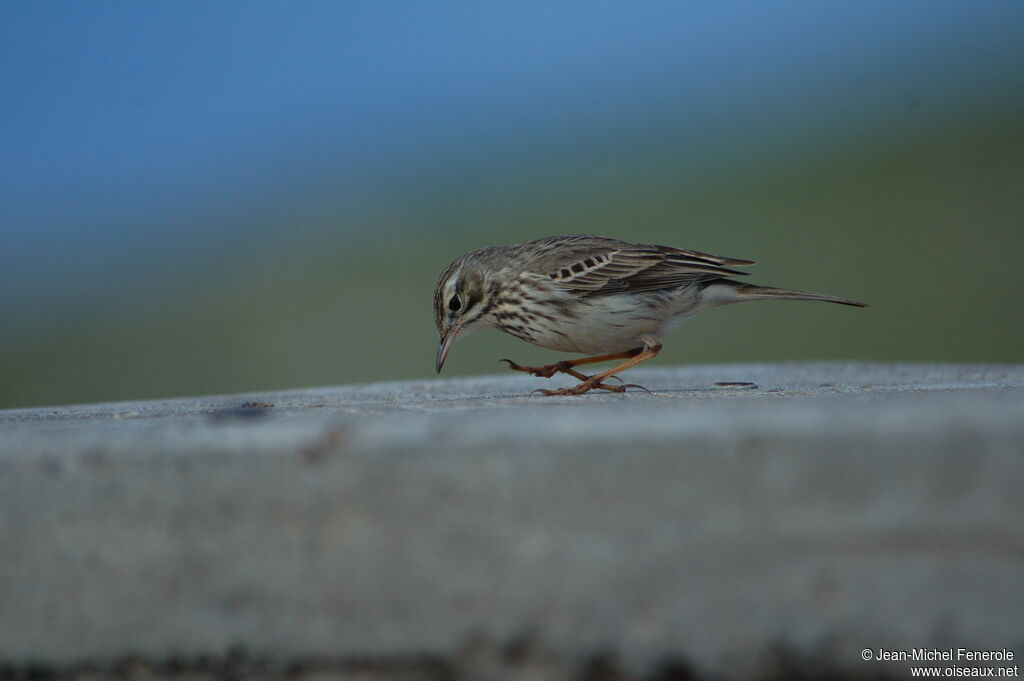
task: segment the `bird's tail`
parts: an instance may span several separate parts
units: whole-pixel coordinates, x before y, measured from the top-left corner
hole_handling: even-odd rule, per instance
[[[711,283],[706,287],[704,292],[706,301],[714,305],[718,305],[751,300],[769,299],[788,300],[811,300],[828,302],[858,307],[868,307],[867,304],[853,300],[824,294],[780,288],[761,286],[722,279]]]

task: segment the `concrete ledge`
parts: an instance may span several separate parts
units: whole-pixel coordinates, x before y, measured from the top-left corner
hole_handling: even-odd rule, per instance
[[[600,678],[769,677],[783,667],[862,679],[899,675],[897,663],[860,660],[863,648],[1004,648],[1024,652],[1024,366],[821,364],[640,369],[629,376],[653,392],[571,398],[529,397],[532,388],[566,382],[517,376],[344,387],[270,394],[6,411],[0,419],[0,676],[33,670],[115,677],[127,658],[156,676],[239,676],[231,661],[258,676],[358,678]],[[716,382],[745,382],[754,387],[717,387]]]

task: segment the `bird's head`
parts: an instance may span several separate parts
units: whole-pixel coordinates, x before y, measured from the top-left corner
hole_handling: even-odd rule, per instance
[[[471,253],[453,262],[440,277],[434,292],[434,305],[435,321],[440,337],[435,366],[437,373],[441,371],[448,353],[454,341],[460,334],[493,325],[493,320],[488,310],[488,303],[491,292],[486,280],[484,269],[477,264]]]

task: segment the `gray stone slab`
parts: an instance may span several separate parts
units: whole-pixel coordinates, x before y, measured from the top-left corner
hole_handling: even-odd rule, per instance
[[[327,388],[264,394],[3,411],[0,422],[0,662],[60,665],[222,654],[236,646],[284,665],[315,661],[340,679],[353,660],[377,660],[364,678],[430,678],[427,668],[464,678],[582,678],[596,662],[614,660],[623,678],[666,664],[707,677],[751,678],[784,660],[859,678],[895,673],[896,663],[860,660],[864,648],[1024,648],[1024,366],[820,363],[659,368],[630,372],[652,392],[561,398],[530,396],[532,388],[568,383],[513,375]],[[716,386],[716,382],[752,382],[755,386]]]

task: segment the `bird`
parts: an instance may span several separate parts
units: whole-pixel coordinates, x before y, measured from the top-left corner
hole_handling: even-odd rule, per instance
[[[750,284],[732,279],[749,273],[733,268],[753,265],[755,261],[718,256],[698,251],[592,235],[563,235],[541,238],[513,245],[484,247],[460,256],[443,271],[434,290],[433,305],[439,339],[435,367],[439,374],[456,339],[470,332],[494,327],[527,342],[552,350],[589,355],[542,366],[523,366],[505,358],[511,369],[547,379],[561,372],[580,381],[571,387],[534,391],[549,396],[581,395],[595,389],[619,393],[641,385],[607,383],[621,372],[656,356],[662,348],[662,338],[687,318],[702,310],[732,303],[756,300],[813,300],[867,308],[865,303],[824,294]],[[577,371],[576,366],[622,360],[609,369],[590,375]]]

